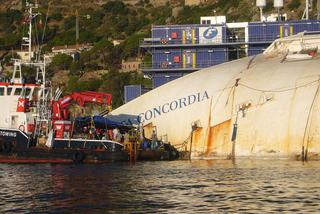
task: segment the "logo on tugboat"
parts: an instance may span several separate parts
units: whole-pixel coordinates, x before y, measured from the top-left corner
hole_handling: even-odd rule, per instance
[[[152,119],[167,113],[172,112],[178,109],[181,109],[193,104],[209,99],[209,96],[206,90],[203,92],[197,92],[199,93],[189,95],[163,104],[148,110],[143,113],[138,114],[138,122],[141,123]]]

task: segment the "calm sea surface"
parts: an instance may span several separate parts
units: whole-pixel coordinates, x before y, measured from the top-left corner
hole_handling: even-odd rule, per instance
[[[245,213],[259,213],[272,212],[277,213],[285,211],[291,213],[320,213],[320,162],[311,162],[303,163],[298,161],[240,160],[233,163],[227,160],[208,161],[139,162],[135,164],[121,163],[115,163],[96,165],[52,165],[48,164],[32,165],[10,165],[4,164],[0,165],[0,213],[128,213]]]

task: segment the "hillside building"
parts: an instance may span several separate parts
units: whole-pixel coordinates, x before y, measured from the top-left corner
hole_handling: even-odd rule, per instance
[[[80,56],[80,54],[82,51],[86,51],[90,50],[93,46],[90,44],[81,44],[77,45],[72,45],[56,46],[52,47],[51,51],[53,52],[49,53],[48,53],[44,55],[44,57],[47,63],[50,64],[52,60],[53,57],[59,54],[65,54],[70,56],[75,60],[79,60]]]
[[[122,60],[120,72],[131,72],[140,71],[141,61],[141,59],[137,58],[130,58],[126,60]]]
[[[196,6],[201,4],[207,2],[207,0],[185,0],[185,5],[188,6]]]

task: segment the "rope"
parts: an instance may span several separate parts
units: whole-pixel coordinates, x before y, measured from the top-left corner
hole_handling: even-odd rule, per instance
[[[191,133],[187,138],[187,139],[183,141],[184,142],[180,144],[176,144],[175,147],[176,148],[179,150],[179,149],[183,149],[188,143],[188,142],[191,138]]]
[[[272,90],[260,89],[249,86],[242,83],[240,83],[238,84],[244,87],[255,91],[264,92],[284,92],[298,89],[299,88],[305,87],[313,84],[319,82],[319,80],[316,80],[311,82],[298,86],[285,89],[277,90]]]

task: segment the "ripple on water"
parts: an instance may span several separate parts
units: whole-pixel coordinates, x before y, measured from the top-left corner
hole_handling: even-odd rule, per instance
[[[50,212],[54,213],[75,212],[99,212],[107,211],[111,213],[148,213],[152,212],[161,213],[231,213],[297,212],[302,213],[312,212],[317,213],[320,209],[320,162],[309,162],[305,164],[293,161],[247,160],[235,162],[221,161],[185,161],[163,162],[142,162],[135,164],[117,163],[98,165],[52,165],[48,164],[32,165],[12,165],[4,164],[0,165],[0,213]]]

